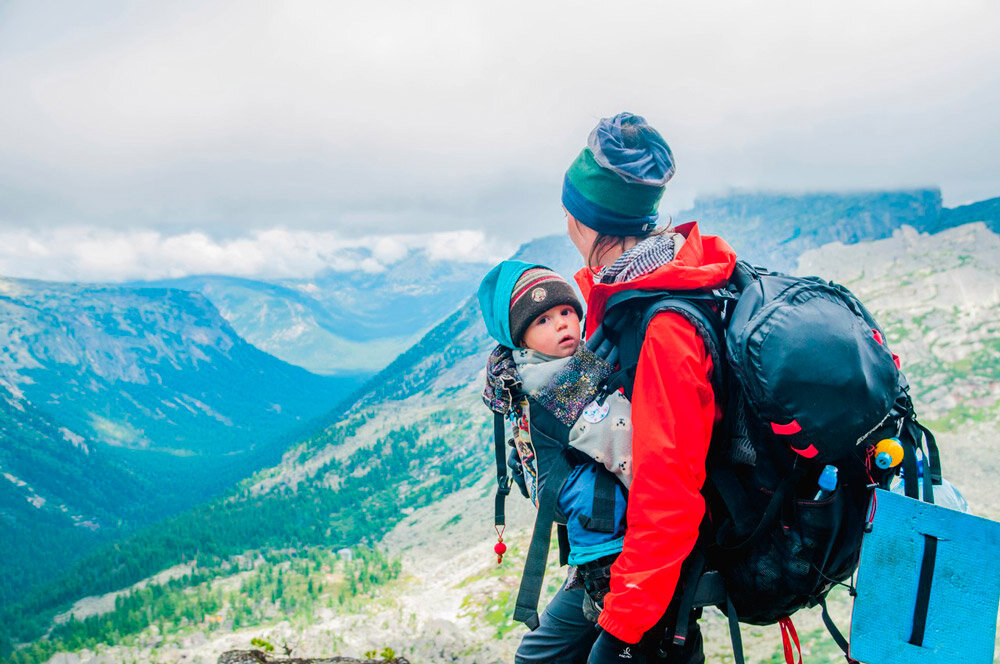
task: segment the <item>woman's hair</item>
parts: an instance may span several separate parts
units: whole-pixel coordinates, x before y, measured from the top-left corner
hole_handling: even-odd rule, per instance
[[[591,272],[596,274],[596,270],[593,266],[609,250],[617,246],[624,251],[630,240],[634,240],[636,244],[650,237],[663,234],[669,231],[672,225],[672,219],[668,219],[667,225],[647,232],[629,236],[619,236],[603,234],[599,233],[595,239],[588,254],[586,263]]]

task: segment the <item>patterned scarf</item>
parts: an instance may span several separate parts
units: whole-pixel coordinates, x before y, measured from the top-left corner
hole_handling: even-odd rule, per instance
[[[522,383],[512,356],[512,350],[499,344],[492,352],[487,360],[486,377],[486,385],[482,398],[485,404],[494,412],[506,415],[512,410],[515,393],[520,393]]]
[[[581,344],[565,367],[551,378],[542,388],[534,391],[532,395],[540,404],[568,427],[572,427],[580,414],[595,397],[601,385],[613,372],[613,367]],[[522,382],[510,349],[498,345],[487,359],[486,386],[482,396],[483,402],[494,412],[507,415],[511,412],[516,398],[521,394]]]
[[[683,237],[676,233],[662,233],[646,238],[625,252],[611,265],[604,268],[599,274],[599,282],[607,284],[625,282],[644,275],[673,260],[683,241]]]
[[[614,368],[581,343],[577,350],[563,369],[549,380],[546,385],[532,393],[533,397],[548,411],[568,427],[572,427],[583,411],[595,398],[604,382],[613,372]]]

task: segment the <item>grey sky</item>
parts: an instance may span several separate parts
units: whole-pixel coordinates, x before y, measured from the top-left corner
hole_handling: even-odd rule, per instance
[[[42,244],[38,265],[58,260],[68,236],[113,239],[199,237],[221,248],[279,229],[356,240],[360,236],[409,236],[426,232],[483,231],[492,248],[561,229],[558,198],[562,174],[597,119],[625,109],[643,114],[665,135],[679,161],[664,207],[677,212],[699,195],[731,188],[826,189],[940,185],[949,205],[1000,195],[1000,4],[994,0],[937,2],[838,1],[630,2],[210,2],[0,2],[0,235]],[[0,273],[48,276],[18,244],[0,251]],[[268,274],[267,260],[246,273]],[[164,262],[157,275],[179,272]]]

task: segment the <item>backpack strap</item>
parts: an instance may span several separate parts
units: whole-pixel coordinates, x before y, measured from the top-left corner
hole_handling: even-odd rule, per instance
[[[850,644],[833,620],[829,613],[825,594],[819,598],[819,603],[821,607],[821,617],[829,633],[834,640],[844,653],[847,660],[850,664],[860,664],[854,659],[850,657]]]
[[[538,603],[544,579],[559,491],[572,469],[564,457],[560,456],[549,471],[545,485],[539,494],[539,505],[513,615],[514,620],[524,623],[529,629],[534,630],[539,626]]]
[[[934,435],[916,420],[911,406],[900,424],[899,439],[905,451],[902,464],[904,492],[907,497],[917,499],[921,498],[926,502],[933,503],[934,486],[942,484],[940,456]],[[923,469],[918,469],[916,454],[919,449],[922,457]]]
[[[686,569],[682,572],[681,593],[678,605],[676,621],[673,631],[672,643],[676,646],[683,647],[687,638],[691,620],[691,614],[695,606],[695,597],[699,586],[699,582],[706,567],[706,559],[701,547],[697,546],[685,563]]]
[[[915,604],[911,634],[908,643],[920,647],[924,645],[924,639],[926,631],[930,596],[937,554],[938,538],[928,534],[924,534],[924,547],[917,589],[917,595]]]
[[[923,433],[923,437],[927,447],[928,458],[930,471],[930,476],[934,485],[941,485],[943,482],[939,450],[936,443],[936,439],[932,432],[914,419],[912,423]]]
[[[763,514],[757,522],[754,530],[747,535],[738,532],[736,536],[743,536],[743,540],[733,544],[721,541],[717,542],[721,550],[733,555],[744,552],[754,545],[768,530],[776,521],[785,503],[785,497],[799,481],[805,472],[799,466],[791,470],[778,484],[773,493]],[[746,510],[746,505],[738,505],[730,506],[727,502],[726,506],[735,519]],[[720,536],[724,533],[720,530]]]
[[[735,664],[745,664],[742,640],[739,624],[739,618],[732,600],[731,596],[726,594],[726,614],[728,622],[733,650]]]
[[[749,533],[756,527],[757,521],[746,507],[749,503],[749,496],[738,479],[732,467],[725,464],[720,464],[709,471],[707,487],[712,489],[725,506],[727,512],[733,518],[718,526],[717,535],[720,541],[730,540],[734,535]]]
[[[630,399],[641,349],[648,326],[656,315],[667,312],[677,313],[693,325],[713,362],[713,373],[711,378],[716,397],[720,402],[724,392],[724,349],[721,312],[713,310],[725,307],[721,302],[735,298],[726,291],[705,292],[701,291],[675,291],[663,293],[640,291],[622,291],[609,298],[608,311],[602,324],[603,334],[618,347],[620,370],[607,380],[603,394],[609,394],[622,387]]]
[[[912,429],[904,422],[899,437],[904,450],[902,465],[904,492],[907,497],[915,499],[919,499],[920,495],[920,490],[918,484],[918,470],[916,454],[917,443],[913,436]]]
[[[570,552],[570,546],[567,527],[563,524],[556,524],[558,547],[559,545],[559,566],[562,567],[567,565]]]

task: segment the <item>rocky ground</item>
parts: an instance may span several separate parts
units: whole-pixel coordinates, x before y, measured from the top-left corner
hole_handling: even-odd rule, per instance
[[[414,664],[482,664],[510,662],[524,628],[509,622],[531,515],[526,501],[517,496],[510,498],[509,527],[505,539],[512,548],[499,567],[492,551],[492,479],[486,478],[478,484],[411,515],[384,539],[384,548],[403,559],[403,576],[382,589],[356,613],[346,614],[322,608],[309,626],[284,622],[225,633],[195,630],[163,638],[152,632],[143,635],[140,645],[53,657],[49,664],[176,663],[215,664],[226,651],[250,649],[251,639],[259,638],[290,650],[293,657],[341,657],[316,662],[361,661],[365,653],[389,648]],[[810,664],[842,662],[844,657],[827,634],[816,609],[797,613],[794,620],[803,644],[803,655]],[[708,609],[702,621],[708,661],[726,663],[733,661],[727,623],[719,611]],[[778,627],[742,626],[747,661],[766,662],[782,647]],[[989,468],[978,467],[966,482],[959,483],[975,512],[1000,517],[989,489]],[[981,431],[969,436],[942,436],[946,467],[970,447],[1000,444],[995,431]],[[830,608],[842,630],[850,630],[850,599],[845,592],[834,591]],[[560,570],[550,567],[548,593],[553,592],[563,576]]]

